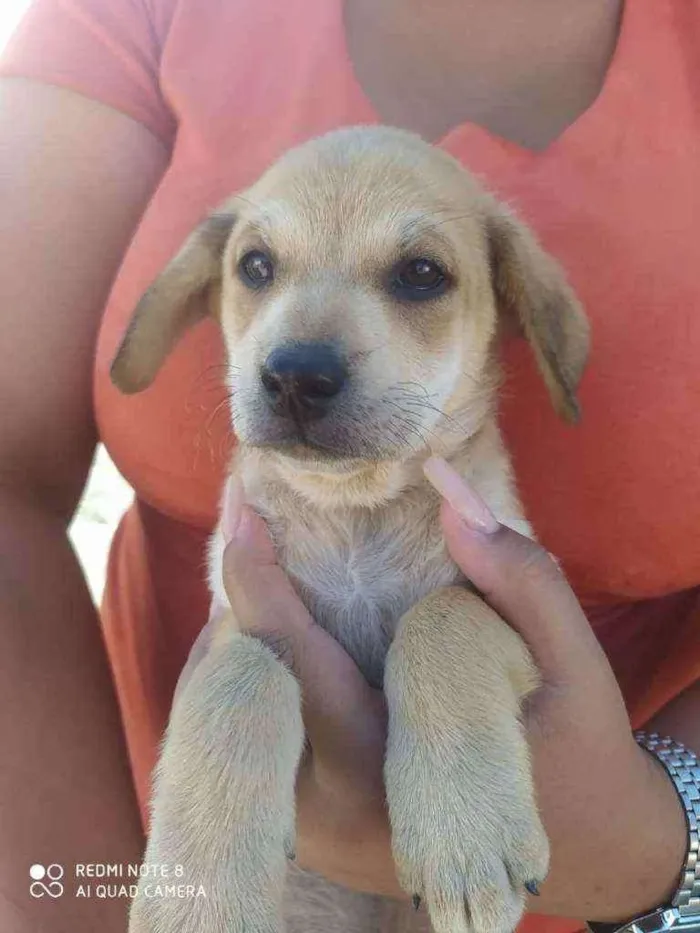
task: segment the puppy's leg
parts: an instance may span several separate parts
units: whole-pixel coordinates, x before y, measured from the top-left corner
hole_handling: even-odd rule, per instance
[[[303,744],[300,691],[292,674],[263,643],[229,629],[222,637],[218,636],[204,660],[198,665],[174,705],[155,782],[151,832],[144,862],[150,871],[142,880],[131,910],[129,933],[278,933],[282,928],[282,898],[287,856],[294,850],[295,778]],[[190,885],[200,896],[180,896],[156,889],[156,885]],[[162,866],[168,866],[168,882],[162,882],[150,872]]]
[[[543,880],[548,869],[548,843],[536,807],[527,743],[519,718],[522,701],[537,685],[537,674],[523,641],[476,595],[460,588],[445,588],[430,595],[402,618],[387,659],[385,690],[390,714],[385,776],[395,858],[402,886],[410,893],[423,897],[436,933],[509,933],[516,925],[523,911],[524,883]]]

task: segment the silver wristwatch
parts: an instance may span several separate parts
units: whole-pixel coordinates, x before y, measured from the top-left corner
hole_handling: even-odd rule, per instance
[[[688,850],[685,864],[679,880],[679,886],[671,903],[648,914],[622,924],[592,923],[587,924],[594,933],[608,933],[613,930],[617,933],[662,933],[673,930],[679,933],[700,933],[700,888],[699,833],[698,826],[700,819],[700,763],[695,755],[673,739],[641,731],[635,733],[635,738],[640,746],[657,757],[667,771],[677,790],[684,808],[688,831]]]

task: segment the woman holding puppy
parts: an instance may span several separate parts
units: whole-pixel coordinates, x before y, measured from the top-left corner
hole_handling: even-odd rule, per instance
[[[139,295],[203,214],[229,192],[246,186],[287,147],[340,125],[383,122],[411,129],[455,155],[523,216],[565,268],[592,321],[593,353],[581,390],[582,424],[567,430],[551,414],[524,347],[516,340],[503,348],[508,374],[501,418],[527,510],[545,548],[560,559],[569,583],[541,549],[504,528],[485,533],[482,505],[452,478],[443,479],[445,535],[456,562],[529,645],[545,677],[527,719],[543,816],[552,844],[552,868],[524,929],[575,931],[581,920],[623,921],[671,902],[689,843],[682,808],[670,777],[632,738],[630,720],[700,750],[700,606],[698,374],[698,126],[700,6],[694,1],[595,0],[588,2],[446,0],[437,7],[410,0],[313,0],[300,4],[261,0],[36,0],[1,62],[0,135],[2,307],[7,351],[0,375],[6,405],[0,438],[2,566],[0,601],[3,766],[0,783],[3,830],[0,919],[11,930],[125,930],[125,902],[31,899],[25,875],[32,862],[138,862],[150,775],[177,681],[209,608],[200,564],[226,462],[227,419],[206,417],[221,400],[216,375],[221,353],[213,325],[188,335],[148,393],[126,400],[108,382],[110,361]],[[394,876],[382,799],[383,705],[334,641],[301,619],[296,597],[276,566],[258,519],[235,515],[227,555],[229,595],[247,630],[298,639],[312,756],[299,781],[298,862],[356,890],[405,899]],[[108,664],[89,597],[65,534],[99,435],[138,495],[114,542],[102,616]]]

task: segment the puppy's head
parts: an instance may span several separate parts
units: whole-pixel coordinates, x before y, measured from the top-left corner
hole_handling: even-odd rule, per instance
[[[430,452],[449,453],[478,428],[490,410],[495,380],[494,341],[502,326],[516,324],[529,341],[557,412],[571,422],[579,416],[575,392],[588,350],[587,322],[558,265],[542,250],[530,232],[480,188],[454,159],[410,134],[385,128],[341,130],[289,152],[243,195],[234,197],[199,227],[141,300],[112,367],[113,382],[126,393],[148,387],[169,351],[188,326],[210,311],[218,315],[228,353],[233,427],[242,444],[265,449],[290,473],[342,478],[371,469],[386,477],[387,464],[405,464]]]

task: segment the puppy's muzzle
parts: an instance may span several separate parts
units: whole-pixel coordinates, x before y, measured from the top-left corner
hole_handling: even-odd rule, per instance
[[[329,411],[346,384],[348,377],[346,365],[336,349],[332,345],[317,343],[301,344],[297,343],[276,349],[270,354],[260,370],[260,378],[270,409],[279,416],[291,418],[297,422],[308,422],[323,418]]]

